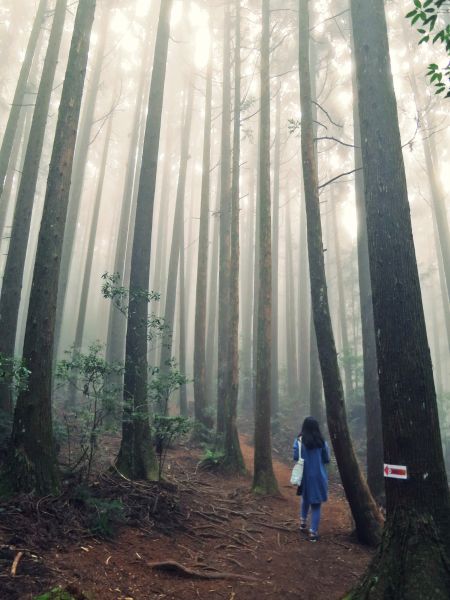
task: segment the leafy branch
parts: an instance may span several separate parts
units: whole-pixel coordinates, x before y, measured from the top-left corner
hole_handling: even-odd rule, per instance
[[[446,52],[450,57],[450,24],[439,30],[435,29],[438,22],[438,17],[444,5],[448,4],[448,0],[414,0],[415,8],[406,14],[406,18],[411,20],[411,25],[416,27],[421,36],[418,44],[427,43],[431,41],[434,45],[437,41],[444,45]],[[435,63],[429,64],[427,75],[430,80],[430,84],[434,84],[436,94],[440,94],[446,92],[445,97],[450,99],[450,60],[444,68]]]

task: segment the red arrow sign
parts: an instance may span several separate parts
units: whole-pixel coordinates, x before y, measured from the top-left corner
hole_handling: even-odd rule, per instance
[[[408,478],[407,470],[407,466],[392,465],[388,464],[384,464],[384,476],[388,478],[404,479]]]

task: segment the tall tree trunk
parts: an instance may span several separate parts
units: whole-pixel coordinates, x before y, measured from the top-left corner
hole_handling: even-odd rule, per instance
[[[217,321],[218,303],[218,281],[219,239],[220,234],[219,231],[220,224],[218,217],[220,210],[220,169],[218,169],[218,174],[216,208],[214,212],[214,218],[211,225],[211,236],[212,242],[211,259],[207,308],[208,306],[207,327],[206,356],[208,360],[206,371],[206,382],[207,396],[209,407],[214,406],[217,392],[217,380],[214,376],[217,371],[215,368],[215,357],[217,357],[217,333],[218,325]]]
[[[286,220],[285,239],[285,276],[286,288],[285,293],[286,331],[287,373],[288,393],[291,398],[295,397],[297,392],[297,362],[296,341],[295,332],[296,328],[295,317],[295,298],[293,268],[292,243],[289,204],[285,207]]]
[[[450,500],[443,456],[431,360],[427,338],[413,238],[395,95],[390,63],[384,0],[363,1],[352,0],[351,7],[357,77],[369,255],[378,364],[385,461],[390,464],[405,465],[408,470],[408,481],[386,478],[386,522],[381,548],[361,586],[351,597],[357,598],[448,598],[450,594],[449,562],[450,540]]]
[[[208,250],[210,182],[211,142],[212,96],[212,47],[211,45],[206,76],[205,114],[203,144],[202,181],[199,236],[197,268],[195,315],[194,364],[194,404],[195,418],[197,422],[208,429],[212,427],[211,417],[207,413],[206,362],[206,327]]]
[[[323,384],[317,344],[317,338],[315,330],[313,315],[311,310],[310,317],[310,371],[309,375],[310,381],[310,390],[309,401],[310,413],[319,423],[323,428],[326,424],[326,420],[325,409],[323,401]]]
[[[271,358],[271,391],[272,413],[272,428],[278,429],[279,425],[278,421],[279,413],[279,385],[278,350],[279,342],[278,337],[279,325],[278,321],[279,271],[279,226],[280,183],[281,135],[281,90],[279,90],[276,99],[275,139],[274,150],[273,182],[272,239],[272,318],[271,335],[272,339]]]
[[[117,464],[119,470],[136,479],[157,477],[157,468],[151,438],[148,416],[147,384],[148,380],[147,345],[147,333],[148,301],[145,293],[149,288],[151,243],[153,215],[164,90],[170,28],[172,0],[165,0],[161,5],[157,33],[148,108],[136,209],[135,223],[132,250],[130,281],[130,301],[128,313],[124,383],[124,410],[122,428],[122,439]]]
[[[221,167],[220,220],[219,280],[218,333],[218,366],[217,431],[218,437],[223,437],[225,432],[225,412],[230,392],[229,338],[230,308],[230,280],[231,240],[230,236],[231,216],[231,166],[230,162],[231,146],[231,88],[230,84],[231,52],[231,38],[230,5],[228,1],[225,5],[224,26],[223,61],[222,124],[221,143]]]
[[[339,230],[337,220],[337,195],[331,194],[331,216],[334,242],[336,269],[338,300],[339,321],[342,340],[342,348],[343,354],[342,359],[344,374],[344,384],[345,396],[348,402],[353,393],[352,372],[350,361],[351,360],[348,330],[346,304],[346,298],[344,290],[343,271]]]
[[[257,157],[256,182],[255,230],[255,237],[253,257],[254,274],[253,285],[253,303],[252,336],[252,350],[251,393],[252,407],[255,408],[256,402],[256,371],[258,344],[258,321],[259,299],[260,277],[259,262],[260,264],[260,200],[261,194],[260,185],[261,181],[260,172],[261,165],[260,158],[261,133],[258,131]]]
[[[235,31],[234,82],[233,145],[232,174],[231,201],[230,262],[229,327],[229,349],[228,360],[230,371],[230,379],[225,414],[224,465],[227,471],[237,473],[246,471],[240,446],[236,421],[239,383],[239,283],[240,263],[240,241],[239,237],[240,207],[240,165],[241,145],[240,141],[241,95],[241,23],[240,0],[235,0]]]
[[[300,230],[299,253],[299,273],[298,296],[298,312],[299,316],[298,339],[298,357],[299,371],[300,399],[303,406],[307,406],[310,399],[311,378],[310,380],[312,345],[314,336],[310,337],[310,322],[311,322],[308,298],[308,267],[306,217],[303,193],[300,203]],[[320,390],[322,385],[320,380]]]
[[[14,182],[17,179],[17,185],[20,185],[21,173],[27,146],[33,113],[29,107],[27,110],[22,111],[18,126],[18,131],[12,152],[7,175],[5,181],[0,208],[0,250],[2,245],[6,250],[0,254],[7,256],[6,248],[9,247],[10,234],[12,226],[6,223],[11,203],[15,210],[15,202],[16,198],[12,195]],[[0,280],[0,291],[3,283],[3,277],[4,265],[2,265]]]
[[[272,305],[271,233],[270,146],[270,0],[262,0],[261,72],[260,130],[259,175],[260,180],[259,211],[260,234],[259,239],[259,282],[257,348],[255,412],[255,443],[253,489],[257,493],[267,494],[276,493],[278,488],[273,470],[272,459],[271,420],[271,321]]]
[[[28,243],[32,213],[47,122],[51,96],[64,26],[67,6],[67,0],[58,0],[55,13],[35,106],[16,203],[12,227],[8,254],[5,267],[0,303],[0,328],[2,332],[0,339],[0,353],[6,356],[13,356],[14,352],[17,326]],[[9,385],[3,383],[0,387],[0,405],[12,407],[11,389]]]
[[[42,220],[35,263],[23,352],[24,363],[30,372],[27,388],[19,393],[15,411],[9,458],[10,479],[14,488],[19,491],[34,491],[41,496],[57,492],[59,484],[54,449],[51,408],[52,380],[52,363],[58,280],[65,220],[67,210],[74,151],[92,27],[95,10],[95,0],[80,0],[77,12],[65,79],[63,87],[49,172]]]
[[[358,538],[365,543],[373,545],[379,543],[381,517],[358,464],[350,436],[347,423],[344,397],[330,315],[326,282],[316,159],[314,144],[314,127],[313,123],[309,53],[309,0],[299,0],[299,53],[300,97],[302,118],[301,132],[302,159],[307,218],[308,247],[312,308],[325,395],[328,427],[344,489],[355,521]]]
[[[185,250],[184,201],[181,206],[182,210],[180,227],[179,248],[179,334],[179,369],[182,374],[186,374],[186,316],[187,310],[186,306],[185,271]],[[179,390],[179,411],[181,416],[188,417],[188,411],[186,385],[182,385]]]
[[[378,368],[376,354],[376,348],[375,331],[373,319],[372,290],[370,279],[365,200],[364,195],[364,174],[362,168],[361,141],[359,118],[359,109],[355,74],[353,74],[352,82],[353,96],[353,118],[355,153],[354,151],[355,170],[355,188],[356,210],[358,222],[357,239],[358,268],[363,358],[364,390],[366,417],[367,447],[366,451],[367,479],[370,490],[376,499],[381,500],[384,496],[384,477],[380,467],[383,462],[383,444],[381,424],[381,408],[378,381]]]
[[[253,151],[252,153],[251,166],[248,198],[247,217],[244,225],[246,234],[243,239],[246,240],[244,277],[242,279],[242,345],[241,354],[242,360],[240,393],[241,397],[241,405],[246,414],[250,414],[252,410],[252,346],[253,312],[254,268],[255,226],[255,175],[254,164]]]
[[[160,368],[163,372],[167,371],[172,354],[172,338],[174,326],[175,310],[177,295],[177,285],[180,261],[181,244],[184,244],[184,208],[186,188],[186,180],[189,155],[193,109],[194,87],[193,73],[189,75],[187,98],[185,108],[185,114],[182,134],[179,172],[173,228],[165,302],[164,316],[166,325],[169,331],[162,347]]]
[[[0,200],[1,200],[5,178],[7,173],[18,125],[20,115],[29,77],[37,47],[42,25],[45,17],[45,13],[47,8],[48,0],[40,0],[33,26],[30,35],[25,55],[17,83],[14,96],[4,134],[0,150]]]
[[[148,83],[147,67],[141,71],[136,97],[133,122],[132,127],[125,176],[114,261],[114,272],[120,275],[122,285],[127,286],[129,282],[126,273],[127,256],[130,252],[134,229],[135,202],[136,196],[135,192],[138,183],[137,166],[141,156],[142,144],[140,139],[143,126],[143,116],[145,103],[146,87]],[[109,318],[106,354],[107,361],[111,363],[119,363],[123,362],[125,354],[126,320],[120,311],[111,307]],[[148,24],[146,39],[144,43],[144,65],[149,65],[150,59],[152,31]]]
[[[445,275],[442,254],[438,239],[438,234],[435,213],[432,214],[434,240],[434,244],[438,270],[438,275],[440,294],[442,301],[446,334],[447,342],[447,346],[450,352],[450,307],[447,298],[447,293],[445,281]]]
[[[114,105],[113,103],[108,121],[98,178],[96,194],[94,202],[94,208],[91,223],[85,264],[81,289],[80,303],[74,343],[74,351],[78,351],[82,348],[88,302],[88,297],[94,256],[95,244],[97,237],[97,232],[104,184],[112,130],[112,126],[114,119],[113,111]]]
[[[55,355],[60,351],[62,322],[72,261],[74,245],[78,225],[79,213],[85,176],[87,161],[91,139],[91,134],[97,97],[99,88],[110,18],[112,13],[111,7],[104,5],[101,21],[101,27],[92,72],[89,78],[89,84],[81,116],[74,161],[72,183],[71,187],[61,263],[60,278],[58,285],[58,301],[56,327],[56,334]]]

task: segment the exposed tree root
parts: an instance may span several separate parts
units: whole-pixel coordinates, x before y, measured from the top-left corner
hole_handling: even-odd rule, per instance
[[[174,574],[178,576],[188,578],[213,580],[216,579],[226,579],[241,580],[257,582],[260,580],[256,578],[246,575],[242,575],[234,573],[217,571],[213,573],[207,573],[203,571],[197,571],[184,566],[176,561],[170,560],[166,560],[168,561],[148,563],[148,566],[153,569]]]

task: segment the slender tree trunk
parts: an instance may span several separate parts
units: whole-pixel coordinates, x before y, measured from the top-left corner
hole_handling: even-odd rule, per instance
[[[357,248],[362,340],[364,381],[364,392],[366,416],[367,448],[366,452],[367,480],[370,489],[375,498],[382,501],[384,494],[384,477],[380,467],[383,462],[383,445],[381,423],[381,410],[378,381],[378,368],[376,354],[376,348],[375,331],[373,319],[372,293],[368,249],[366,215],[364,192],[364,176],[362,168],[361,141],[359,118],[359,110],[355,75],[353,75],[353,114],[355,150],[354,154],[355,168],[355,193],[358,227]]]
[[[314,132],[309,61],[309,0],[299,0],[299,59],[301,111],[302,115],[301,134],[302,157],[307,219],[308,247],[312,308],[325,395],[328,427],[344,489],[355,521],[358,538],[365,543],[373,545],[379,543],[380,533],[381,517],[357,462],[347,424],[344,397],[330,315],[326,282],[316,159],[314,147]]]
[[[40,0],[33,26],[29,39],[25,55],[17,83],[15,92],[4,134],[0,150],[0,201],[2,196],[4,183],[10,161],[15,138],[17,134],[17,130],[24,97],[26,92],[27,84],[32,66],[37,47],[42,25],[44,21],[48,0]]]
[[[395,95],[390,63],[384,0],[367,1],[351,0],[351,10],[355,52],[364,175],[369,257],[377,351],[385,463],[407,466],[408,480],[386,479],[386,523],[380,550],[358,590],[352,594],[352,598],[432,598],[437,600],[450,597],[449,559],[450,541],[450,501],[443,457],[431,360],[427,338],[413,238]]]
[[[239,383],[239,283],[240,263],[240,244],[239,233],[240,211],[240,163],[241,145],[240,141],[241,95],[241,25],[240,0],[235,0],[235,37],[234,80],[233,147],[231,201],[232,202],[230,241],[231,256],[230,261],[230,270],[229,343],[229,354],[228,359],[230,371],[230,379],[225,414],[224,465],[227,471],[237,473],[246,471],[240,446],[236,421]]]
[[[127,287],[129,282],[126,273],[127,256],[130,252],[134,229],[134,222],[136,191],[138,181],[137,172],[137,165],[141,156],[142,144],[140,139],[145,101],[145,90],[148,83],[148,77],[147,68],[142,70],[137,93],[126,168],[123,194],[114,261],[114,272],[119,274],[123,285]],[[126,320],[120,311],[112,307],[109,316],[108,332],[106,352],[107,361],[111,363],[119,363],[123,362],[125,354]],[[152,31],[149,26],[144,46],[144,64],[149,66],[150,58]]]
[[[343,271],[339,230],[337,220],[337,197],[332,194],[331,199],[332,206],[331,209],[331,216],[334,242],[336,269],[338,300],[339,322],[341,331],[343,356],[342,357],[344,376],[344,385],[345,395],[348,403],[353,394],[352,371],[350,361],[351,360],[346,309],[346,298],[344,290]]]
[[[224,27],[223,62],[222,128],[221,141],[221,183],[220,206],[220,239],[219,262],[219,294],[218,317],[218,369],[217,414],[217,433],[219,437],[223,437],[225,433],[225,412],[230,393],[231,369],[229,363],[230,292],[230,280],[231,240],[230,236],[231,214],[231,166],[230,162],[231,146],[230,138],[231,134],[231,87],[230,83],[231,53],[231,37],[230,6],[228,2],[225,6]]]
[[[52,362],[58,281],[65,219],[67,210],[74,151],[92,27],[95,10],[95,0],[80,0],[77,12],[65,79],[63,87],[50,166],[42,220],[35,263],[23,352],[24,362],[30,372],[27,388],[19,393],[15,411],[9,458],[10,480],[16,491],[34,491],[41,496],[58,491],[59,484],[54,449],[51,408],[52,380]]]
[[[220,169],[218,169],[217,197],[215,210],[211,230],[211,238],[212,242],[210,274],[209,280],[207,329],[206,354],[207,359],[206,370],[206,380],[207,398],[209,407],[214,406],[217,392],[217,381],[214,375],[217,371],[215,368],[216,346],[217,333],[218,325],[217,321],[218,301],[218,275],[219,245],[219,230],[220,224],[217,217],[220,211]]]
[[[94,209],[91,223],[85,266],[83,273],[79,312],[78,317],[74,345],[74,350],[77,351],[83,346],[83,335],[85,327],[89,290],[94,256],[95,244],[97,237],[97,232],[104,184],[112,130],[112,125],[115,117],[112,112],[108,120],[108,124],[105,136],[104,144],[98,178],[96,195],[94,203]]]
[[[9,242],[11,235],[12,224],[7,224],[8,210],[9,212],[11,203],[15,210],[15,203],[16,199],[12,194],[15,179],[17,179],[18,185],[20,185],[21,173],[27,146],[31,124],[32,116],[32,111],[29,109],[22,112],[18,127],[18,134],[15,140],[8,171],[5,181],[0,208],[0,250],[2,246],[6,250],[1,254],[7,257],[7,248],[9,248]],[[3,272],[6,265],[2,265],[0,280],[0,291],[3,283]]]
[[[273,171],[274,175],[273,188],[272,237],[272,329],[271,334],[272,338],[271,361],[271,390],[272,412],[272,426],[276,431],[279,427],[279,385],[278,350],[279,342],[278,338],[279,324],[278,295],[279,297],[279,228],[280,180],[281,136],[281,90],[279,90],[276,100],[275,138],[274,153],[274,164]]]
[[[277,493],[278,487],[273,470],[272,459],[271,420],[271,322],[272,304],[271,233],[270,146],[270,0],[262,0],[261,72],[260,139],[259,175],[260,179],[259,214],[260,233],[259,242],[259,286],[256,379],[255,416],[255,443],[253,489],[257,493],[268,494]]]
[[[186,311],[185,266],[185,247],[184,202],[181,207],[182,213],[180,227],[179,250],[179,338],[179,369],[182,374],[186,373]],[[181,385],[179,392],[179,411],[181,416],[188,417],[188,411],[186,385]]]
[[[110,6],[104,5],[99,36],[92,73],[89,78],[89,85],[83,107],[75,152],[72,181],[64,240],[63,252],[61,262],[60,279],[58,285],[58,301],[56,327],[56,335],[55,354],[60,350],[62,322],[72,261],[75,239],[78,226],[79,213],[91,138],[91,134],[97,97],[99,88],[110,18],[112,13]]]
[[[310,395],[309,397],[310,413],[323,427],[326,425],[326,420],[325,409],[323,401],[323,384],[317,344],[317,338],[314,325],[314,321],[312,312],[311,310],[310,319]]]
[[[258,157],[257,161],[256,178],[257,185],[256,194],[255,219],[255,231],[254,256],[253,305],[252,334],[252,364],[251,381],[252,387],[251,391],[252,405],[254,410],[256,403],[256,371],[258,343],[258,321],[259,299],[260,277],[259,265],[260,259],[260,199],[261,195],[260,184],[261,180],[260,173],[260,156],[261,134],[258,130],[258,138],[257,151]]]
[[[246,234],[243,239],[247,241],[245,255],[246,260],[245,265],[245,274],[242,280],[242,349],[241,354],[242,358],[241,397],[241,406],[247,414],[251,414],[253,408],[252,401],[252,347],[253,349],[252,336],[253,311],[254,267],[255,225],[255,212],[254,167],[252,158],[249,189],[247,215],[245,226]]]
[[[67,4],[67,0],[58,0],[55,11],[53,23],[35,106],[16,203],[12,227],[8,254],[5,267],[0,303],[0,329],[2,333],[0,340],[0,353],[6,356],[13,356],[14,352],[25,262],[27,251],[31,220],[48,116],[51,96],[64,26]],[[9,385],[3,383],[0,387],[0,405],[12,407],[11,389]]]
[[[206,362],[206,327],[208,252],[210,180],[211,146],[212,87],[212,48],[211,46],[207,69],[206,79],[205,118],[204,126],[203,147],[202,180],[200,218],[197,270],[195,314],[194,365],[194,408],[196,421],[208,429],[212,427],[211,417],[207,413]]]
[[[134,479],[157,477],[157,467],[152,444],[148,416],[147,386],[148,378],[147,347],[147,330],[148,304],[146,295],[141,293],[149,290],[150,258],[153,214],[163,101],[171,16],[172,0],[165,0],[161,5],[156,41],[143,150],[137,200],[132,252],[130,280],[130,301],[128,314],[124,384],[124,408],[121,445],[117,462],[118,469]]]
[[[307,404],[310,400],[310,391],[311,385],[310,374],[311,356],[312,350],[311,348],[314,336],[310,338],[310,324],[311,320],[310,315],[308,297],[308,266],[306,220],[306,216],[303,196],[300,203],[300,231],[299,254],[299,272],[298,303],[299,325],[298,331],[299,335],[298,340],[298,352],[300,395],[300,399],[303,406],[307,406]],[[319,385],[321,390],[322,385],[320,380]]]
[[[172,354],[172,338],[174,326],[175,310],[177,294],[177,285],[180,261],[181,244],[184,244],[184,209],[186,186],[186,179],[189,155],[193,109],[194,87],[192,72],[189,78],[184,122],[181,140],[181,147],[179,172],[173,228],[165,302],[164,316],[169,332],[162,347],[160,367],[162,371],[167,371]]]
[[[295,300],[293,268],[292,245],[289,204],[285,206],[286,216],[285,245],[285,273],[286,289],[285,293],[286,319],[286,339],[287,361],[287,373],[288,393],[291,398],[296,397],[297,387],[297,360],[295,330],[296,330],[295,317]]]

